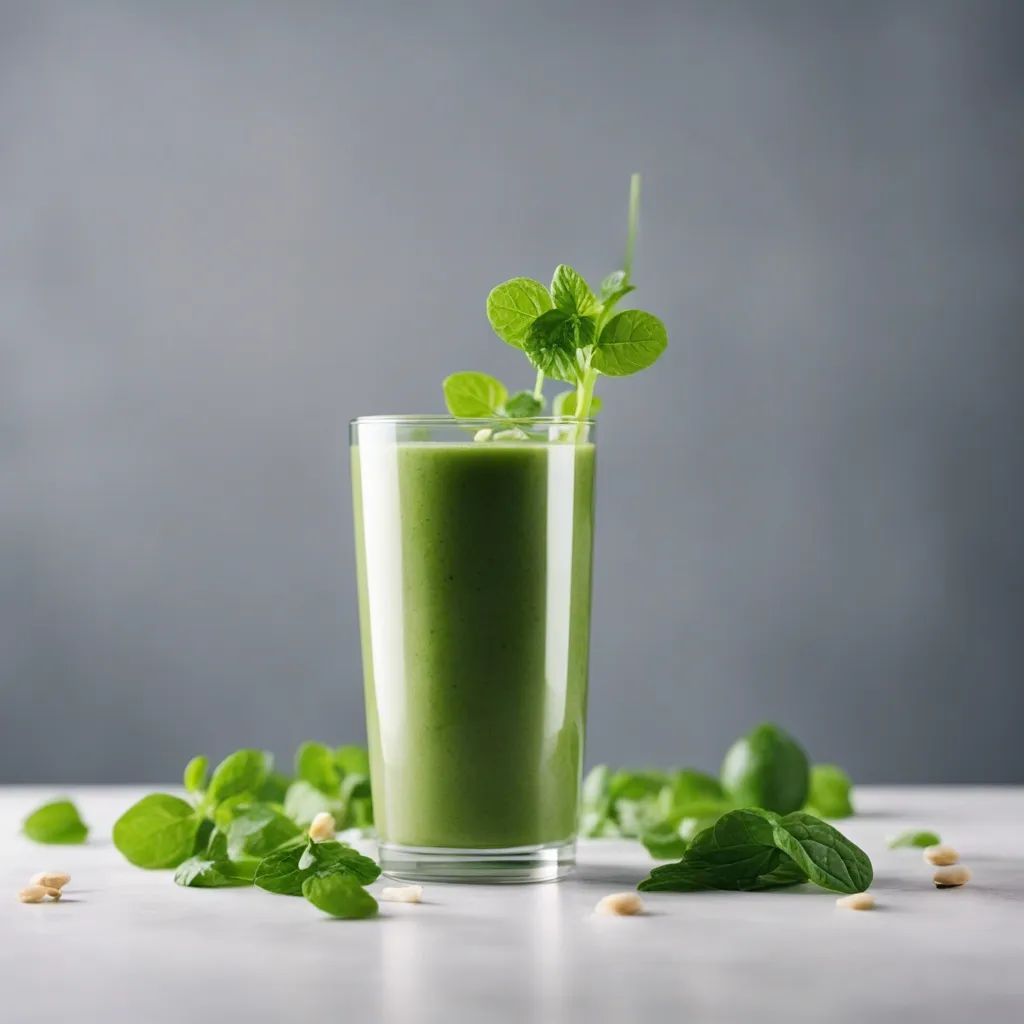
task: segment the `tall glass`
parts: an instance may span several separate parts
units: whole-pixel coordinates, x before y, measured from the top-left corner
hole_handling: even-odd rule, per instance
[[[381,866],[387,875],[408,880],[502,882],[552,880],[573,868],[586,721],[596,449],[593,424],[539,419],[508,435],[500,422],[432,416],[359,418],[351,423],[350,436],[362,651],[373,796]]]

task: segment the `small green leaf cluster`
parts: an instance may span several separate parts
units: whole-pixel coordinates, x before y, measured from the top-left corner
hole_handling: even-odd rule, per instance
[[[637,887],[644,891],[692,892],[710,890],[760,891],[810,882],[830,891],[848,894],[862,892],[870,886],[873,876],[872,864],[866,854],[831,825],[801,810],[784,816],[760,809],[739,809],[728,812],[695,836],[676,863],[656,867]]]
[[[590,771],[583,783],[580,829],[582,835],[639,838],[656,859],[674,859],[682,855],[696,835],[728,812],[742,808],[757,808],[783,815],[802,809],[820,818],[842,818],[853,814],[851,779],[835,765],[810,765],[801,744],[776,725],[765,722],[734,743],[725,757],[719,779],[690,768],[667,770],[612,770],[601,764]]]
[[[930,830],[907,830],[891,838],[888,843],[889,849],[908,848],[926,848],[930,846],[936,846],[941,844],[941,837],[937,832]]]
[[[82,844],[86,841],[89,830],[72,801],[65,799],[59,799],[44,804],[32,813],[24,820],[22,828],[23,834],[37,843],[60,845]]]
[[[585,419],[598,413],[601,404],[593,393],[598,376],[627,376],[651,366],[667,347],[667,333],[663,322],[648,312],[632,309],[615,313],[617,304],[636,287],[630,281],[640,194],[640,175],[632,175],[629,222],[624,266],[603,278],[598,296],[579,272],[564,263],[555,269],[550,286],[526,277],[515,277],[495,287],[488,295],[486,309],[489,322],[498,338],[524,353],[538,374],[535,389],[510,395],[504,384],[487,374],[467,371],[454,374],[444,381],[445,400],[451,414],[460,418],[525,419],[539,416],[544,409],[543,384],[545,376],[574,386],[575,390],[560,393],[555,399],[551,410],[555,417]]]
[[[311,903],[339,917],[364,917],[376,910],[376,901],[361,888],[378,877],[379,867],[341,842],[312,843],[306,832],[317,813],[328,811],[342,828],[368,829],[373,823],[368,757],[364,748],[349,746],[333,749],[321,743],[305,742],[296,751],[294,778],[273,771],[273,756],[258,750],[239,750],[225,758],[210,774],[206,756],[193,757],[184,770],[184,784],[190,800],[163,793],[149,794],[127,810],[113,826],[114,845],[134,865],[149,869],[175,869],[174,882],[187,887],[214,888],[255,885],[270,891],[305,896]],[[359,880],[356,893],[350,879]]]

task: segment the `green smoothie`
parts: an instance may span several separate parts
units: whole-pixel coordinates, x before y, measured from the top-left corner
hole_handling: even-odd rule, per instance
[[[376,828],[382,842],[404,846],[456,849],[504,849],[570,841],[574,837],[585,734],[594,510],[595,447],[592,443],[509,441],[475,443],[362,441],[351,448],[362,647]]]

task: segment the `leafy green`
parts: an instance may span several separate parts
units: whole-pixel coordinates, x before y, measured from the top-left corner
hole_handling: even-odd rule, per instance
[[[491,418],[503,416],[508,393],[504,385],[494,377],[484,373],[469,371],[463,371],[451,375],[444,380],[443,386],[446,403],[452,415],[462,418]]]
[[[208,758],[203,755],[197,755],[188,762],[183,774],[184,787],[191,794],[199,794],[205,790],[209,764]]]
[[[641,834],[640,840],[653,858],[664,860],[674,860],[682,857],[689,845],[688,841],[680,836],[679,831],[664,825],[658,825]]]
[[[552,415],[558,417],[571,417],[575,415],[577,396],[577,391],[566,391],[558,394],[552,402]],[[603,402],[599,396],[592,396],[590,409],[588,415],[592,417],[597,415],[601,410]]]
[[[343,776],[353,773],[363,775],[368,777],[370,772],[369,758],[367,750],[362,747],[349,745],[337,748],[334,752],[335,763]]]
[[[553,307],[552,297],[542,283],[528,278],[521,277],[509,280],[495,287],[489,294],[487,300],[487,316],[495,333],[506,343],[522,349],[526,335],[535,320]]]
[[[540,415],[544,406],[543,400],[536,397],[532,391],[522,390],[512,395],[506,402],[505,411],[509,417],[519,419],[532,418]]]
[[[809,788],[809,769],[807,757],[801,746],[779,727],[770,723],[763,723],[734,743],[728,752],[722,766],[721,779],[723,787],[738,807],[757,807],[783,814],[798,810],[805,805]]]
[[[797,811],[786,816],[774,824],[773,829],[775,845],[793,860],[812,882],[824,888],[841,893],[855,893],[865,891],[873,880],[872,864],[866,854],[831,825],[805,812]]]
[[[207,800],[214,805],[228,798],[239,794],[256,792],[261,788],[271,767],[268,756],[262,751],[253,749],[236,751],[223,760],[214,771],[207,792]]]
[[[300,826],[308,827],[319,813],[325,812],[330,813],[340,822],[344,816],[340,797],[331,798],[307,781],[301,779],[291,784],[287,791],[284,806],[284,814]]]
[[[185,887],[208,888],[237,887],[251,885],[256,868],[259,862],[256,858],[247,857],[231,858],[228,852],[227,836],[214,830],[204,851],[195,855],[178,866],[174,876],[175,883]]]
[[[890,849],[913,847],[922,848],[941,844],[941,838],[938,833],[930,830],[907,830],[889,840],[888,845]]]
[[[713,889],[756,891],[802,883],[807,880],[834,892],[849,893],[864,891],[872,881],[871,862],[860,849],[830,825],[802,812],[794,812],[783,819],[771,812],[755,809],[741,809],[728,812],[710,827],[700,832],[687,847],[678,863],[656,867],[638,888],[645,891],[674,891],[689,892]]]
[[[570,315],[587,316],[596,312],[599,304],[585,279],[572,267],[562,264],[557,267],[554,273],[550,289],[551,297],[556,308]]]
[[[337,765],[334,752],[324,744],[308,741],[301,744],[297,750],[295,758],[295,771],[298,779],[306,781],[328,796],[335,796],[338,792],[342,774]]]
[[[279,804],[283,804],[287,790],[293,780],[285,774],[274,771],[269,771],[263,783],[255,793],[256,799],[261,802]]]
[[[640,310],[627,310],[612,317],[601,332],[591,364],[598,371],[609,376],[624,376],[633,374],[652,365],[667,348],[667,332],[662,321],[653,315]]]
[[[378,910],[378,904],[374,897],[366,891],[355,877],[350,874],[336,872],[324,875],[314,875],[305,879],[300,892],[308,901],[319,909],[337,918],[360,919],[375,915]]]
[[[848,775],[840,768],[831,764],[813,765],[810,771],[810,787],[805,810],[819,817],[838,819],[849,817],[854,814],[851,794],[853,786]]]
[[[289,846],[270,855],[262,861],[256,871],[254,881],[257,886],[273,893],[297,896],[302,894],[302,883],[314,874],[344,872],[351,874],[361,885],[367,885],[379,878],[380,868],[373,861],[341,843],[333,841],[318,843],[307,842],[306,846]]]
[[[231,821],[226,831],[228,854],[232,860],[245,856],[263,858],[284,845],[304,836],[304,830],[290,818],[269,805],[257,803],[244,808]]]
[[[75,805],[70,800],[62,799],[44,804],[32,813],[24,820],[22,828],[23,834],[37,843],[60,845],[77,845],[85,842],[89,831],[88,827],[83,821]]]
[[[577,361],[577,350],[591,344],[596,333],[596,324],[592,317],[567,313],[559,309],[553,309],[543,314],[532,323],[523,341],[523,348],[534,367],[549,376],[565,382],[575,383],[579,380],[580,367]]]
[[[175,868],[192,855],[201,818],[190,804],[179,798],[165,794],[149,794],[131,807],[118,819],[113,828],[113,843],[131,864],[148,869]]]

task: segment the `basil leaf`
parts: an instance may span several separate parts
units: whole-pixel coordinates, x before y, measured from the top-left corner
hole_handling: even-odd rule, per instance
[[[301,744],[295,754],[295,771],[298,778],[304,780],[329,796],[337,795],[341,780],[341,774],[336,764],[333,751],[323,744],[308,741]]]
[[[285,848],[266,857],[257,868],[254,881],[257,886],[271,892],[296,896],[301,895],[303,882],[313,874],[345,871],[355,877],[360,884],[367,885],[376,880],[380,873],[379,865],[339,842],[329,841]]]
[[[667,346],[667,333],[663,323],[655,316],[640,310],[627,310],[612,317],[602,330],[592,360],[592,366],[602,373],[611,376],[623,376],[632,374],[648,367],[658,359]]]
[[[337,918],[360,919],[375,915],[378,910],[378,904],[374,897],[367,892],[352,875],[343,873],[333,873],[328,875],[308,877],[302,884],[301,893],[307,900],[319,909]]]
[[[522,390],[512,395],[507,401],[505,405],[506,414],[510,417],[518,419],[524,419],[538,416],[543,410],[544,405],[543,400],[536,398],[530,390]]]
[[[340,800],[329,797],[306,780],[299,780],[289,785],[284,802],[284,813],[298,825],[308,827],[319,813],[328,812],[338,818],[342,810]]]
[[[489,293],[486,306],[488,319],[495,333],[505,342],[518,348],[523,348],[526,335],[532,324],[540,315],[552,309],[552,299],[547,289],[537,281],[521,277],[509,280],[496,287]]]
[[[926,830],[907,830],[889,840],[888,845],[890,849],[913,847],[923,848],[941,843],[941,838],[937,832]]]
[[[244,856],[263,858],[284,845],[304,835],[303,829],[290,818],[266,804],[254,804],[241,811],[231,822],[227,830],[227,856],[233,860]]]
[[[840,893],[856,893],[865,891],[873,880],[873,868],[866,854],[831,825],[799,810],[773,824],[775,844],[784,852],[804,871],[809,880],[822,887]]]
[[[183,774],[184,787],[191,794],[201,793],[205,789],[209,763],[208,758],[203,755],[198,755],[188,762]]]
[[[586,281],[579,273],[569,266],[562,264],[557,267],[554,273],[550,291],[556,308],[570,314],[588,315],[597,311],[598,302]]]
[[[556,396],[552,405],[552,415],[558,417],[571,417],[575,415],[577,391],[566,391]],[[595,395],[591,397],[590,416],[592,417],[599,413],[603,405],[602,399]]]
[[[854,814],[854,810],[851,797],[852,785],[850,778],[843,770],[833,764],[821,764],[812,766],[810,773],[810,787],[806,805],[804,810],[819,817],[839,819],[848,817]]]
[[[235,795],[254,792],[260,789],[270,768],[267,754],[258,750],[239,750],[230,755],[221,762],[214,771],[207,792],[207,798],[210,803],[215,804]]]
[[[26,818],[23,823],[22,830],[24,835],[38,843],[60,845],[75,845],[85,843],[89,830],[82,819],[76,807],[70,800],[63,799],[44,804]]]
[[[131,807],[118,819],[113,828],[113,843],[130,863],[142,868],[155,869],[176,867],[192,854],[201,819],[192,806],[180,798],[165,794],[149,794]]]
[[[362,747],[350,745],[337,748],[334,753],[335,762],[343,776],[354,773],[369,776],[370,772],[369,758],[367,750]]]

